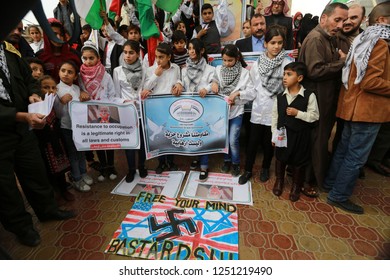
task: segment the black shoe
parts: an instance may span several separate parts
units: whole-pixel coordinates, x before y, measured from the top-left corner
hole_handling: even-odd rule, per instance
[[[349,200],[347,200],[343,202],[334,201],[328,198],[327,201],[327,203],[331,205],[342,209],[348,212],[354,213],[357,214],[362,214],[364,213],[364,209],[360,206],[354,203]]]
[[[155,170],[156,174],[161,174],[167,167],[165,163],[159,163],[159,164]]]
[[[33,247],[37,246],[41,243],[41,239],[39,233],[34,229],[32,228],[25,231],[17,234],[17,237],[20,243],[27,246]]]
[[[242,185],[246,183],[247,183],[247,182],[252,176],[252,172],[247,171],[246,170],[244,174],[240,176],[238,181],[240,185]]]
[[[39,220],[43,222],[43,221],[58,220],[66,220],[75,217],[76,215],[73,211],[63,210],[58,210],[54,212],[47,215],[43,217],[39,217]]]
[[[221,169],[222,172],[224,173],[228,173],[230,171],[231,163],[230,161],[224,161],[224,163]]]
[[[231,173],[233,177],[236,177],[240,175],[240,165],[238,164],[232,164],[232,171]]]
[[[380,163],[376,163],[368,165],[370,167],[377,173],[387,177],[390,177],[390,172],[388,172],[388,171],[384,169]]]
[[[168,164],[169,166],[169,171],[178,171],[179,170],[178,166],[174,163],[173,162]]]
[[[365,171],[363,167],[359,169],[359,179],[365,179],[366,178],[365,173]]]
[[[125,181],[128,183],[130,183],[134,180],[135,172],[136,174],[135,170],[131,169],[133,170],[129,170],[128,174],[126,176]]]
[[[200,163],[199,162],[198,160],[194,160],[191,162],[190,169],[190,170],[194,170],[198,168]]]
[[[261,182],[265,182],[269,180],[269,169],[267,168],[262,168],[260,175],[260,180]]]
[[[199,181],[206,181],[208,177],[208,170],[202,170],[199,175]]]
[[[142,179],[143,178],[147,177],[148,173],[148,170],[143,167],[141,168],[139,168],[139,175]]]

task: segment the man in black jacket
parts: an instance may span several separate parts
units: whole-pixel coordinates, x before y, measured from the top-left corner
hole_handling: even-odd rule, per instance
[[[48,181],[44,164],[38,147],[38,143],[34,133],[28,128],[39,129],[44,128],[45,120],[43,115],[36,113],[27,113],[28,103],[40,100],[38,96],[39,87],[32,75],[28,64],[20,57],[20,53],[9,42],[1,42],[0,49],[0,176],[0,221],[5,229],[16,234],[21,243],[28,246],[37,246],[40,242],[39,233],[34,229],[31,214],[25,208],[23,197],[17,186],[15,173],[25,196],[33,209],[39,220],[43,221],[52,220],[64,220],[74,216],[74,212],[60,210],[54,198],[53,188]]]
[[[237,40],[235,44],[239,49],[242,52],[261,52],[265,50],[264,43],[264,36],[266,29],[266,21],[264,16],[260,14],[254,14],[250,20],[251,30],[252,36],[243,39]]]

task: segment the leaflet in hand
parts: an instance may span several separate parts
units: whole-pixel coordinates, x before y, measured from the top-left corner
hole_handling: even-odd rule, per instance
[[[46,116],[51,112],[55,99],[56,96],[53,94],[47,94],[49,95],[45,95],[45,99],[43,101],[32,103],[28,105],[28,112],[31,113],[39,113]]]

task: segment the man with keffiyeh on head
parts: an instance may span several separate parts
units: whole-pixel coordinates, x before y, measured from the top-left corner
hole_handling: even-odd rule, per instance
[[[360,168],[365,164],[382,123],[390,122],[390,54],[389,50],[390,34],[390,0],[374,7],[369,16],[369,27],[362,33],[356,37],[347,56],[342,73],[342,83],[336,116],[344,120],[344,127],[341,140],[333,157],[332,162],[323,186],[330,190],[327,202],[331,205],[356,214],[364,214],[363,208],[349,200],[355,187]]]

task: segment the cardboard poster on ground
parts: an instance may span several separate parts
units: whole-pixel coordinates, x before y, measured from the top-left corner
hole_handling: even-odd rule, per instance
[[[167,260],[184,260],[188,259],[211,260],[238,260],[238,217],[236,205],[222,202],[214,202],[203,200],[172,198],[162,195],[140,192],[136,198],[133,206],[119,227],[115,232],[110,242],[106,248],[105,253],[122,255],[146,259]]]
[[[216,95],[208,95],[202,99],[198,94],[186,94],[176,97],[170,94],[152,95],[142,101],[145,146],[147,159],[168,154],[191,155],[197,155],[228,152],[228,118],[229,106],[223,97]]]
[[[71,101],[69,107],[69,112],[71,117],[72,123],[73,139],[77,150],[81,151],[90,150],[128,149],[139,149],[140,145],[139,124],[138,114],[134,103],[111,103],[99,101],[91,101],[85,102],[75,101]]]
[[[157,174],[153,171],[148,170],[148,176],[142,179],[137,172],[132,183],[127,183],[124,177],[118,184],[111,193],[114,194],[126,196],[136,196],[143,191],[155,194],[163,195],[175,198],[178,194],[180,188],[184,179],[186,172],[184,171],[172,171],[164,172],[161,174]]]
[[[245,184],[241,185],[237,182],[239,177],[233,177],[231,174],[215,173],[210,172],[206,181],[199,181],[199,171],[190,171],[185,185],[181,194],[181,197],[193,199],[203,199],[215,201],[223,201],[221,202],[240,204],[253,205],[251,182],[249,181]]]

